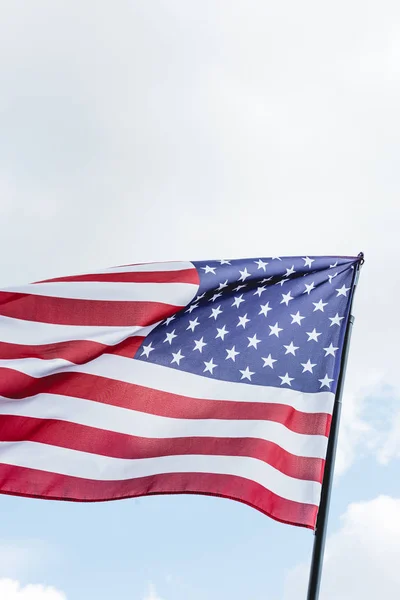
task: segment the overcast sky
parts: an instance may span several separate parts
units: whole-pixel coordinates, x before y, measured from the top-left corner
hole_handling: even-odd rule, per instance
[[[130,262],[280,255],[357,254],[364,250],[366,257],[355,307],[356,319],[345,397],[322,600],[369,600],[398,598],[400,542],[400,387],[398,381],[400,214],[400,4],[393,0],[277,1],[267,0],[122,0],[112,3],[101,0],[0,0],[0,283],[3,287]],[[313,533],[278,524],[244,506],[225,500],[186,497],[156,498],[88,506],[0,497],[0,597],[4,600],[101,600],[112,597],[124,600],[262,600],[299,600],[306,583]]]

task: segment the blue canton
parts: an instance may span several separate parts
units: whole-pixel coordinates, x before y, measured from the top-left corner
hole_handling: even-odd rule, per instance
[[[197,297],[177,314],[167,319],[148,335],[137,353],[135,358],[210,378],[263,386],[285,387],[304,392],[336,391],[344,338],[348,318],[356,265],[360,258],[336,257],[273,257],[258,259],[230,260],[216,260],[193,263],[199,274],[200,285]]]

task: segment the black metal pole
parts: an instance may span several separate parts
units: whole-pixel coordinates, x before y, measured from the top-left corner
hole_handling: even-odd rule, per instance
[[[352,313],[352,307],[355,289],[357,284],[360,268],[363,263],[363,255],[360,253],[360,260],[355,267],[356,271],[353,281],[349,320],[347,326],[341,362],[341,366],[335,399],[330,432],[328,443],[324,475],[322,487],[320,505],[317,519],[308,587],[307,600],[318,600],[320,587],[324,554],[328,520],[330,501],[332,488],[340,419],[344,382],[349,353],[350,341],[354,320]]]

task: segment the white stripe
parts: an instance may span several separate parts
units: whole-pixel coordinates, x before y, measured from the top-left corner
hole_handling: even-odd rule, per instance
[[[1,463],[71,476],[103,481],[118,481],[169,473],[203,473],[238,476],[251,480],[283,498],[297,502],[318,505],[321,487],[317,482],[300,480],[285,475],[265,462],[253,458],[242,457],[195,455],[168,456],[155,458],[135,459],[123,459],[99,455],[33,442],[0,442],[0,459]]]
[[[122,341],[131,336],[147,336],[160,322],[154,324],[146,327],[136,326],[122,327],[96,326],[79,326],[52,324],[42,323],[0,316],[0,342],[28,345],[38,345],[76,340],[80,340],[93,341],[112,346]]]
[[[105,355],[81,367],[85,373],[99,375],[150,388],[175,394],[201,399],[281,404],[293,407],[297,410],[309,413],[319,412],[332,413],[334,394],[330,392],[306,393],[294,390],[242,383],[225,381],[196,375],[191,373],[163,366],[123,357],[107,356]],[[78,365],[75,370],[82,370]]]
[[[88,363],[81,365],[75,365],[62,359],[46,360],[31,358],[12,360],[0,360],[0,367],[12,368],[34,377],[40,377],[63,371],[78,372],[101,376],[166,392],[200,399],[270,403],[287,405],[305,413],[332,413],[334,394],[330,392],[306,393],[294,390],[218,380],[193,374],[175,369],[120,356],[103,355]]]
[[[18,293],[63,298],[74,299],[108,301],[133,301],[156,302],[184,307],[194,298],[197,293],[199,286],[195,284],[181,283],[146,283],[112,282],[45,282],[6,289],[7,293]]]
[[[194,265],[191,262],[178,261],[174,262],[145,263],[142,264],[132,265],[124,265],[115,267],[95,272],[98,273],[104,273],[143,272],[156,272],[177,271],[184,270],[195,269]]]
[[[193,437],[232,438],[256,438],[273,442],[292,454],[299,456],[325,459],[328,439],[324,436],[299,434],[288,429],[282,424],[270,421],[250,420],[194,419],[183,419],[160,416],[72,397],[44,393],[22,400],[11,400],[0,396],[0,415],[13,415],[45,419],[56,419],[115,432],[139,437],[164,439],[169,438]]]

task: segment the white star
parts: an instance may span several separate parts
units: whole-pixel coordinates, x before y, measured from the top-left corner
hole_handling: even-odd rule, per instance
[[[181,354],[181,349],[176,353],[172,353],[173,358],[171,362],[171,364],[176,363],[179,367],[180,362],[184,357],[185,356]]]
[[[342,296],[347,297],[347,292],[351,289],[346,287],[344,284],[341,288],[335,290],[339,293],[337,293],[337,297]]]
[[[167,333],[164,342],[168,342],[171,346],[173,339],[177,337],[177,335],[175,335],[175,331],[174,329],[171,333]]]
[[[303,366],[303,373],[306,372],[314,373],[313,372],[313,368],[317,365],[312,363],[311,363],[310,359],[306,362],[308,363],[301,363],[301,366]]]
[[[293,341],[289,344],[291,345],[284,345],[284,348],[286,348],[285,356],[287,354],[293,354],[295,357],[295,353],[298,348],[299,350],[299,347],[294,346]]]
[[[221,265],[226,264],[231,265],[231,262],[229,260],[223,259],[219,261]]]
[[[228,286],[228,280],[226,280],[223,284],[222,282],[219,284],[218,291],[220,291]]]
[[[280,285],[281,287],[290,280],[286,279],[281,279],[281,280],[276,282],[275,285]]]
[[[202,293],[204,294],[199,295],[195,298],[195,302],[197,302],[203,298],[204,298],[205,294],[205,292]]]
[[[308,257],[304,257],[303,259],[305,262],[304,267],[309,267],[310,269],[312,264],[315,260]]]
[[[289,270],[287,267],[286,271],[286,275],[285,273],[284,277],[288,277],[293,274],[295,273],[294,265],[292,265],[292,266]]]
[[[236,306],[234,307],[239,308],[241,303],[245,302],[245,300],[243,298],[243,294],[241,294],[241,295],[234,298],[234,301],[231,306]]]
[[[329,268],[333,268],[337,267],[338,263],[337,260],[334,264],[330,265],[329,264]]]
[[[204,360],[205,367],[203,372],[209,372],[212,376],[213,374],[213,370],[217,365],[213,363],[213,358],[211,358],[211,360],[207,362],[205,361]]]
[[[313,302],[313,303],[315,307],[313,312],[319,311],[324,312],[324,306],[325,306],[329,303],[323,303],[322,299],[317,303]]]
[[[262,356],[262,361],[263,359],[264,363],[263,367],[270,366],[268,367],[273,368],[273,363],[278,361],[276,360],[278,359],[273,359],[270,353],[267,358],[263,357]]]
[[[224,336],[230,332],[227,330],[225,325],[221,328],[217,328],[218,334],[217,332],[216,339],[219,338],[221,338],[224,342]]]
[[[223,311],[222,311],[220,306],[216,307],[218,308],[212,309],[212,311],[209,317],[210,318],[214,318],[216,320],[219,315],[222,314]]]
[[[287,307],[290,301],[294,299],[291,295],[290,291],[289,290],[288,294],[282,294],[282,299],[280,303],[280,304],[284,303]]]
[[[296,324],[301,325],[301,319],[302,321],[305,317],[300,315],[300,314],[299,310],[296,314],[291,314],[292,320],[291,324],[298,323]]]
[[[245,370],[240,370],[241,375],[242,373],[241,380],[246,379],[247,379],[250,381],[251,381],[251,377],[256,373],[250,371],[248,365]]]
[[[257,345],[259,344],[261,340],[257,339],[256,335],[255,333],[253,337],[248,337],[249,342],[248,347],[253,347],[256,349],[257,349]]]
[[[241,352],[237,352],[235,349],[235,346],[234,346],[230,349],[226,349],[227,355],[226,360],[231,359],[232,359],[233,362],[235,362],[235,357]]]
[[[266,269],[266,266],[269,264],[266,262],[264,262],[260,259],[256,261],[254,261],[257,266],[258,269],[263,269],[264,273]]]
[[[255,291],[253,295],[258,295],[258,297],[260,297],[262,293],[266,290],[266,287],[264,286],[260,287],[258,287],[256,291]]]
[[[204,267],[201,268],[205,271],[205,274],[210,273],[214,274],[213,275],[217,274],[215,273],[216,267],[211,267],[207,265]]]
[[[281,257],[277,256],[272,256],[271,259],[282,260]]]
[[[269,302],[268,302],[264,305],[260,305],[260,312],[258,313],[259,315],[263,314],[266,318],[267,316],[269,311],[273,310],[271,309],[273,308],[269,307]]]
[[[271,276],[267,278],[263,278],[261,281],[261,284],[263,284],[267,283],[273,279],[273,277]]]
[[[327,373],[323,379],[319,379],[318,382],[319,380],[321,384],[320,388],[324,387],[325,386],[329,388],[330,390],[330,385],[333,380],[328,377],[328,375]]]
[[[198,323],[198,319],[197,316],[195,320],[190,320],[189,322],[189,326],[185,329],[187,330],[191,330],[193,333],[195,329],[198,325],[200,325],[199,321]]]
[[[269,336],[274,335],[277,337],[279,337],[279,332],[283,330],[284,329],[280,328],[279,329],[278,322],[273,326],[269,325],[270,331],[271,329]]]
[[[305,284],[305,288],[306,288],[303,293],[307,293],[309,295],[312,290],[315,289],[315,286],[313,281],[311,284]]]
[[[316,331],[315,327],[312,332],[306,332],[309,337],[307,341],[314,341],[318,342],[318,337],[322,334],[317,332]]]
[[[322,348],[325,350],[325,357],[329,355],[331,355],[334,357],[335,357],[335,353],[338,349],[338,347],[333,347],[333,346],[332,342],[329,347],[326,348]]]
[[[222,293],[215,293],[209,300],[209,302],[215,302],[216,299],[222,296]]]
[[[208,344],[203,341],[204,340],[203,336],[202,338],[198,340],[194,340],[195,344],[195,346],[193,349],[193,351],[197,350],[201,353],[204,346]]]
[[[328,275],[329,283],[332,284],[333,277],[334,278],[339,274],[337,273],[336,273],[332,275]]]
[[[193,310],[197,308],[198,306],[197,302],[196,304],[190,305],[189,308],[184,312],[187,313],[191,314]]]
[[[233,291],[240,291],[238,290],[243,289],[247,287],[246,285],[239,285],[233,289],[235,290]]]
[[[331,324],[330,326],[336,325],[340,326],[341,324],[341,320],[345,319],[343,318],[345,317],[339,317],[338,313],[336,313],[336,315],[332,318],[328,318],[331,320]]]
[[[165,320],[164,325],[168,326],[175,318],[175,315],[173,315],[169,317]]]
[[[247,323],[250,322],[250,319],[247,318],[247,313],[243,316],[239,317],[239,322],[237,325],[237,327],[241,326],[245,329]]]
[[[291,380],[292,382],[294,378],[289,377],[288,373],[287,372],[284,376],[280,376],[278,377],[282,380],[280,385],[282,385],[286,384],[290,386],[291,386]]]
[[[251,276],[250,272],[249,274],[246,267],[243,271],[239,271],[241,275],[242,276],[238,279],[241,281],[245,281],[245,279]]]
[[[150,345],[144,346],[143,345],[143,350],[141,356],[145,355],[147,359],[149,356],[150,352],[154,350],[153,346],[152,348],[152,343],[148,344]]]

